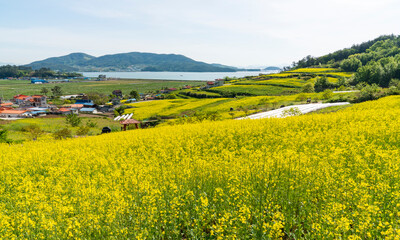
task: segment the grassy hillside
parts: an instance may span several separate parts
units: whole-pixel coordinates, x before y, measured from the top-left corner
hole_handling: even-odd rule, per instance
[[[400,175],[399,150],[400,97],[396,96],[360,104],[334,113],[309,115],[280,119],[227,121],[164,127],[62,141],[27,142],[22,145],[1,145],[0,168],[0,237],[4,239],[19,238],[65,239],[70,238],[161,239],[165,238],[178,239],[326,239],[393,239],[399,235]]]

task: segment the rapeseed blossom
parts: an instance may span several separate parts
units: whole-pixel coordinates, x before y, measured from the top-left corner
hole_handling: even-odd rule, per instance
[[[400,97],[393,96],[370,102],[366,102],[335,113],[307,115],[278,119],[209,122],[131,131],[84,138],[56,141],[47,140],[14,145],[0,144],[0,239],[92,239],[108,238],[123,239],[320,239],[396,239],[400,234],[400,143]]]

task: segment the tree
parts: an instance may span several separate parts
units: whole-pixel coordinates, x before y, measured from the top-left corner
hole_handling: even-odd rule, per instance
[[[86,136],[89,132],[90,128],[87,126],[83,126],[79,127],[79,128],[76,133],[78,136]]]
[[[32,140],[38,140],[36,139],[44,133],[44,131],[40,128],[41,127],[35,124],[31,124],[29,125],[24,127],[23,130],[24,131],[26,132],[31,136]]]
[[[316,81],[314,85],[315,91],[317,92],[321,92],[326,89],[331,87],[331,85],[328,81],[327,77],[325,76],[321,76],[323,77],[317,77]]]
[[[87,95],[88,99],[93,101],[94,104],[99,105],[103,105],[109,101],[109,99],[107,95],[101,93],[91,92],[92,93],[87,93]]]
[[[96,128],[97,127],[97,123],[93,121],[89,120],[86,122],[86,126],[90,128]]]
[[[380,89],[378,85],[376,84],[368,85],[368,84],[360,90],[359,95],[359,101],[363,101],[374,100],[379,98]]]
[[[62,90],[60,86],[55,86],[55,87],[51,89],[52,93],[54,97],[57,97],[62,95]]]
[[[72,134],[71,130],[66,127],[64,128],[59,130],[53,133],[53,137],[57,140],[64,139],[72,137]]]
[[[344,71],[353,72],[357,71],[362,65],[362,63],[358,58],[354,57],[349,57],[351,58],[346,59],[341,62],[340,66]]]
[[[365,66],[363,66],[357,70],[357,72],[354,77],[354,84],[358,84],[359,83],[364,82],[368,84],[374,84],[374,83],[379,85],[381,82],[382,76],[384,72],[383,68],[380,64],[376,62],[372,62]]]
[[[41,90],[41,92],[44,96],[45,95],[50,91],[46,88],[44,86]]]
[[[310,93],[314,92],[314,84],[310,83],[308,83],[304,85],[302,89],[302,92],[305,93]]]
[[[122,115],[127,107],[125,106],[122,106],[115,108],[114,113],[115,116],[119,116]]]
[[[348,83],[347,82],[345,78],[343,77],[339,77],[338,80],[339,81],[335,84],[340,87],[343,86],[345,87]]]
[[[389,84],[390,87],[394,87],[398,89],[399,91],[400,89],[400,80],[398,79],[391,79],[390,83]]]
[[[130,95],[130,98],[135,98],[138,102],[140,99],[140,95],[136,90],[132,90],[129,95]]]
[[[80,125],[81,123],[81,118],[75,114],[68,114],[66,118],[66,123],[71,125],[72,127],[76,127]]]
[[[322,98],[325,99],[329,99],[333,97],[333,93],[330,89],[326,89],[322,94]]]
[[[47,77],[54,77],[56,74],[51,69],[47,68],[42,68],[38,70],[35,70],[33,74],[31,75],[34,77],[46,78]]]

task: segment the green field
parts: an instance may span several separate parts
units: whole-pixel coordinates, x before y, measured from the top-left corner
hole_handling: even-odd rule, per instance
[[[73,94],[95,92],[102,93],[107,95],[111,94],[113,90],[122,90],[122,94],[129,94],[130,91],[135,90],[141,93],[144,93],[159,90],[165,87],[172,88],[179,88],[188,85],[196,86],[197,85],[204,85],[204,82],[200,81],[183,81],[149,80],[139,80],[127,79],[125,80],[90,81],[80,82],[74,81],[63,83],[35,84],[31,84],[30,81],[24,80],[0,80],[0,97],[4,97],[5,99],[9,99],[18,94],[32,95],[36,94],[40,94],[42,88],[46,88],[49,90],[55,86],[60,86],[62,90],[63,94]]]
[[[250,96],[272,96],[290,94],[294,94],[298,92],[298,90],[294,88],[277,86],[259,85],[226,85],[224,86],[211,88],[207,91],[215,92],[224,95],[232,94]]]

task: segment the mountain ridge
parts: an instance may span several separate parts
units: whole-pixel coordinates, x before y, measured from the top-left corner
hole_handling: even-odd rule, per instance
[[[23,66],[32,67],[32,69],[48,68],[59,71],[79,71],[83,72],[104,71],[158,71],[185,72],[235,72],[236,68],[223,65],[215,64],[210,64],[194,60],[183,55],[175,54],[161,54],[138,52],[125,53],[109,54],[98,57],[91,56],[85,53],[73,53],[58,57],[53,57],[38,61],[33,62]]]

